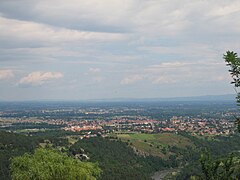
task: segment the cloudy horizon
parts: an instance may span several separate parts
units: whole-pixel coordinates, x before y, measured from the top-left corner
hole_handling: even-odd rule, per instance
[[[228,50],[240,53],[240,24],[237,20],[240,15],[240,2],[236,0],[228,2],[221,0],[184,1],[150,0],[90,0],[86,1],[78,0],[5,0],[0,2],[0,100],[39,100],[43,99],[56,100],[68,100],[105,99],[118,98],[149,98],[180,97],[210,95],[233,94],[234,90],[230,83],[231,79],[222,56]]]

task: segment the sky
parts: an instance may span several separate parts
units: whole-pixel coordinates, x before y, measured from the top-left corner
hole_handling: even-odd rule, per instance
[[[98,99],[127,98],[148,98],[179,97],[209,95],[234,94],[233,88],[230,84],[231,78],[222,56],[228,50],[240,53],[240,0],[227,1],[223,0],[200,0],[196,1],[186,0],[69,0],[0,0],[0,100],[12,101],[17,100],[75,100]]]

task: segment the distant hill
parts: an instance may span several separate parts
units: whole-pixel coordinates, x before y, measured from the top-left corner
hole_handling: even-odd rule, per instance
[[[167,98],[162,98],[162,100],[175,101],[235,101],[236,97],[236,95],[234,94],[228,94],[226,95],[211,95],[201,96],[187,97],[183,97]]]
[[[226,101],[231,102],[235,102],[236,98],[236,95],[234,94],[226,94],[224,95],[212,95],[200,96],[180,97],[169,97],[163,98],[165,97],[159,98],[160,97],[152,98],[124,98],[96,99],[75,100],[53,99],[54,100],[48,99],[31,100],[21,101],[16,101],[0,100],[0,104],[3,103],[10,103],[8,102],[15,103],[19,102],[32,103],[51,103],[49,104],[56,103],[68,103],[70,102],[77,103],[81,102],[82,103],[107,102],[162,102],[187,101],[197,102],[200,101],[205,102],[209,101],[216,102]]]
[[[88,100],[91,101],[97,101],[102,102],[100,101],[107,102],[154,102],[175,101],[230,101],[234,102],[236,99],[236,95],[234,94],[228,94],[224,95],[212,95],[200,96],[184,97],[180,97],[162,98],[120,98],[110,99],[106,99]]]

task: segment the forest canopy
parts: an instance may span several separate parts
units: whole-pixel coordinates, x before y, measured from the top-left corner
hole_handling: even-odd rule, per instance
[[[66,154],[58,151],[59,150],[38,148],[36,149],[34,154],[29,154],[27,153],[22,156],[12,158],[12,164],[11,162],[12,179],[17,180],[21,180],[23,179],[28,180],[32,179],[47,180],[53,179],[64,180],[68,179],[69,180],[94,180],[100,177],[101,171],[97,164],[88,162],[82,162],[79,160],[70,157]]]

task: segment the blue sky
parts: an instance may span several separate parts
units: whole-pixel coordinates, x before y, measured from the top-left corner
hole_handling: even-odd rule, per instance
[[[231,80],[222,57],[225,51],[232,50],[240,53],[240,0],[227,1],[221,0],[203,0],[199,1],[179,0],[86,0],[1,0],[0,6],[0,100],[32,100],[51,99],[74,100],[120,98],[142,98],[191,96],[234,93],[233,87],[229,84]]]

